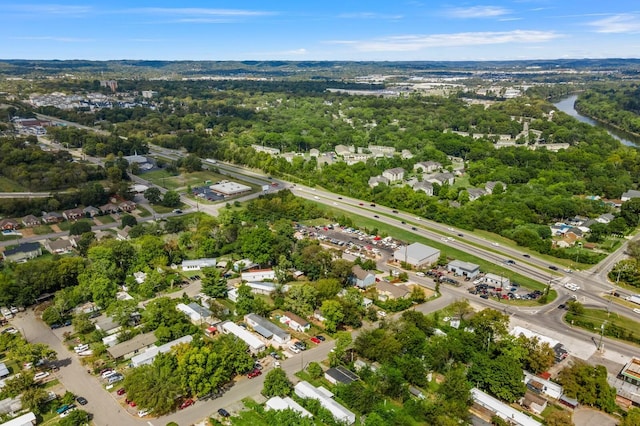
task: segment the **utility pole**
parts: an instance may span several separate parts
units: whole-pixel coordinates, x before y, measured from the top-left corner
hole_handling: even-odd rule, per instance
[[[605,326],[607,322],[606,320],[602,323],[601,328],[601,333],[598,349],[601,352],[603,352],[603,335]]]

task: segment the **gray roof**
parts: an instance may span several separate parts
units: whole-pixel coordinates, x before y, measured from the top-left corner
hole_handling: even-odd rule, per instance
[[[450,262],[449,262],[448,266],[457,268],[462,269],[466,271],[473,271],[477,269],[479,269],[479,265],[473,263],[461,261],[459,260],[455,260]]]
[[[406,247],[406,257],[418,260],[426,259],[440,253],[438,249],[416,242]],[[402,247],[397,250],[403,257],[405,254],[405,247]]]
[[[28,253],[36,251],[40,249],[40,244],[36,242],[32,242],[30,243],[24,243],[14,247],[5,250],[4,253],[5,256],[9,256],[20,253]]]
[[[140,334],[131,339],[121,343],[114,345],[113,347],[107,348],[107,352],[115,359],[123,356],[129,353],[139,350],[148,346],[156,342],[157,339],[152,331],[151,333]]]
[[[358,380],[358,376],[349,370],[341,366],[336,367],[328,369],[325,374],[331,377],[340,383],[347,384]]]
[[[10,373],[4,362],[0,362],[0,377],[8,376]]]
[[[196,312],[203,318],[207,318],[213,315],[211,311],[208,309],[195,302],[191,302],[188,306]]]
[[[622,194],[622,197],[627,198],[640,198],[640,191],[636,190],[628,190]]]
[[[284,330],[261,316],[256,314],[250,313],[245,316],[255,322],[260,327],[284,340],[290,337],[289,333]],[[265,337],[263,333],[254,325],[254,330],[259,333]]]

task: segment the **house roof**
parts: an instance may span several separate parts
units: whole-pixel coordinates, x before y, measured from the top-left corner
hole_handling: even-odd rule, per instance
[[[371,271],[365,270],[359,265],[354,265],[352,269],[352,272],[356,278],[360,280],[364,280],[367,276],[372,275]]]
[[[9,256],[21,253],[29,253],[40,249],[40,244],[36,242],[29,243],[24,243],[14,247],[4,250],[4,256]]]
[[[134,351],[139,350],[148,346],[156,342],[157,339],[152,331],[148,333],[140,334],[131,339],[121,343],[115,345],[107,349],[107,351],[112,357],[116,359]]]
[[[16,220],[9,218],[5,219],[1,219],[0,222],[0,227],[1,227],[8,224],[13,226],[17,226],[18,224],[18,222]]]
[[[290,320],[295,322],[302,326],[309,324],[309,322],[301,317],[289,311],[283,313],[283,315],[289,318]]]
[[[0,362],[0,377],[3,377],[9,375],[10,373],[4,362]]]
[[[286,339],[290,337],[289,333],[284,330],[276,325],[269,321],[265,318],[259,315],[251,313],[246,315],[245,318],[248,319],[259,325],[258,326],[272,334],[277,336],[282,339]],[[254,330],[264,336],[262,332],[261,333],[255,325]]]
[[[23,218],[22,219],[23,224],[34,223],[39,223],[39,219],[36,216],[32,215],[28,215]]]
[[[397,168],[393,168],[385,170],[384,169],[384,173],[397,174],[401,174],[405,173],[405,171],[404,169],[400,167],[395,167]]]
[[[622,198],[640,198],[640,191],[636,190],[628,190],[622,194]]]
[[[325,374],[331,377],[335,380],[340,383],[347,384],[351,383],[359,379],[357,375],[349,370],[341,366],[336,367],[328,369]]]
[[[495,398],[476,388],[471,388],[471,394],[474,402],[488,409],[503,418],[507,418],[516,425],[525,426],[539,426],[542,424],[534,419],[502,402]]]
[[[448,266],[458,268],[467,271],[474,271],[478,269],[479,269],[479,265],[473,263],[461,261],[459,260],[454,260],[450,262],[449,262]]]
[[[392,284],[385,281],[381,281],[376,284],[376,288],[378,292],[389,293],[392,297],[397,298],[402,298],[406,296],[406,295],[410,293],[409,289],[404,284],[396,285]]]
[[[49,250],[54,251],[64,250],[68,250],[72,248],[72,244],[71,241],[64,239],[57,239],[59,240],[52,241],[48,241],[47,244],[49,248]]]

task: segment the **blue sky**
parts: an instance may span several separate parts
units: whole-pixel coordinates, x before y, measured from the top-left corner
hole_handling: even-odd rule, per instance
[[[332,1],[279,0],[275,1],[172,1],[116,0],[79,2],[14,0],[0,0],[0,59],[65,59],[250,60],[515,60],[519,59],[640,57],[640,3],[636,0],[535,0],[479,1],[403,0]]]

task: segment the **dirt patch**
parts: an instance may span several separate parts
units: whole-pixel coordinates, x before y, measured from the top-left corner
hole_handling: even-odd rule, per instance
[[[594,409],[583,407],[579,407],[574,412],[573,421],[576,426],[613,426],[618,425],[619,419],[600,411]]]
[[[62,232],[62,231],[59,227],[58,225],[53,224],[49,226],[51,227],[49,228],[51,228],[53,232],[58,233]]]
[[[22,234],[23,238],[34,236],[35,234],[33,230],[34,229],[28,228],[23,228],[25,229],[21,229],[20,232]]]
[[[93,220],[94,224],[99,226],[103,224],[101,221],[96,218],[93,218]]]

